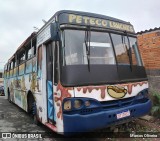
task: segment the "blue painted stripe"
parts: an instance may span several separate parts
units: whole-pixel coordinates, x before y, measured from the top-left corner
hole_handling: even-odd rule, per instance
[[[96,129],[100,129],[105,128],[109,126],[123,122],[126,122],[126,120],[131,120],[134,118],[142,116],[146,114],[150,111],[151,107],[151,100],[147,100],[145,103],[141,103],[124,107],[122,108],[113,109],[108,111],[97,111],[96,113],[84,114],[77,114],[63,113],[64,127],[64,131],[66,134],[70,132],[85,132],[92,131]],[[127,111],[125,110],[129,110],[131,115],[127,117],[121,119],[117,119],[116,115],[121,111]]]
[[[52,81],[48,81],[47,84],[48,99],[48,118],[55,121],[56,119],[54,105],[53,92],[53,88]]]

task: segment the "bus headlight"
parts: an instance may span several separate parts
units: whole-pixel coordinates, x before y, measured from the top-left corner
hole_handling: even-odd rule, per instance
[[[82,104],[83,103],[79,100],[75,100],[74,103],[74,108],[80,108]]]
[[[148,98],[148,90],[146,90],[148,89],[144,90],[138,93],[137,98],[137,99],[141,99]]]
[[[71,100],[67,100],[66,102],[65,100],[64,106],[64,110],[71,110]]]
[[[88,107],[90,106],[90,102],[88,101],[89,100],[85,101],[85,106]]]
[[[143,93],[141,92],[137,95],[137,99],[143,99],[144,97]]]

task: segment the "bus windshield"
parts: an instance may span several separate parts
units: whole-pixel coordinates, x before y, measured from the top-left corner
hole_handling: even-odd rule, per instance
[[[135,65],[142,66],[138,50],[136,44],[136,38],[132,37],[129,37],[122,35],[110,33],[112,34],[110,36],[109,33],[103,32],[90,31],[90,41],[88,42],[87,43],[89,47],[89,57],[87,56],[87,48],[85,42],[85,31],[79,30],[73,30],[67,29],[63,31],[62,35],[63,45],[62,43],[63,49],[63,65],[79,65],[86,64],[88,63],[87,58],[88,57],[89,59],[90,64],[116,64],[116,59],[119,66],[120,65],[130,65],[129,58],[130,57],[132,58],[132,64]],[[129,47],[131,51],[131,55],[129,56],[129,51],[128,53]],[[112,38],[113,44],[112,46],[111,38]],[[114,50],[115,48],[115,52],[114,54]],[[113,47],[114,44],[114,49]]]

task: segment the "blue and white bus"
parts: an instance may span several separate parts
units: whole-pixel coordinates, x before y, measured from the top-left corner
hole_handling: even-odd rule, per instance
[[[133,27],[130,23],[114,18],[102,15],[84,12],[63,10],[58,12],[37,32],[30,35],[20,46],[6,64],[4,70],[4,78],[5,92],[8,97],[8,100],[16,104],[23,109],[33,115],[35,122],[40,122],[50,128],[54,131],[59,133],[92,131],[96,129],[100,129],[117,124],[121,124],[147,114],[151,108],[151,101],[148,97],[148,81],[144,66],[143,65],[137,45],[137,38]]]

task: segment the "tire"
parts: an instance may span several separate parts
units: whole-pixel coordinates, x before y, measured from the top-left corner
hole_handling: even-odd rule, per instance
[[[9,89],[8,91],[8,100],[11,104],[12,101],[11,100]]]
[[[33,118],[33,120],[36,125],[40,125],[40,123],[36,115],[34,115]]]
[[[36,125],[40,125],[38,124],[40,123],[37,117],[37,108],[36,103],[33,97],[33,95],[30,95],[30,98],[28,100],[28,112],[30,116],[31,116],[33,120]]]
[[[37,117],[37,109],[36,102],[33,103],[32,111],[33,113],[32,114],[33,120],[36,125],[39,125],[40,123]]]

